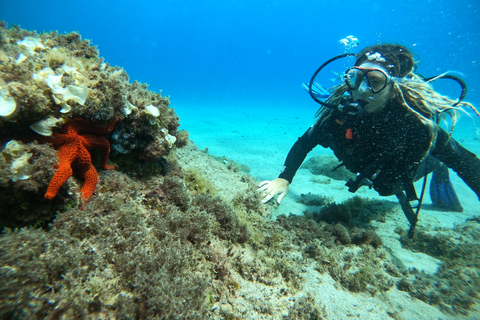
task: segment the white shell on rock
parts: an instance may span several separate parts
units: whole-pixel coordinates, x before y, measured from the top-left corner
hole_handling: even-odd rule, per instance
[[[63,74],[58,75],[52,74],[47,74],[46,79],[46,84],[51,88],[54,93],[60,93],[61,89],[62,91],[63,89],[61,81],[63,76]]]
[[[45,50],[46,49],[39,39],[32,37],[26,37],[21,41],[17,41],[17,44],[20,45],[25,46],[29,51],[33,53],[37,49]]]
[[[0,116],[8,116],[12,114],[15,111],[16,107],[16,103],[14,99],[8,96],[9,92],[7,87],[1,87],[0,90]]]
[[[36,122],[31,125],[30,126],[31,129],[37,133],[44,136],[48,136],[52,135],[52,128],[58,125],[60,125],[64,123],[64,119],[58,119],[52,116],[49,116],[51,117]]]
[[[62,78],[64,73],[57,75],[53,72],[53,70],[47,67],[43,69],[36,74],[33,74],[33,78],[38,81],[44,81],[51,88],[52,92],[52,97],[55,103],[61,106],[63,108],[59,111],[62,113],[66,113],[70,111],[71,107],[65,103],[70,100],[72,100],[83,106],[88,95],[88,88],[83,85],[67,85],[64,89],[62,86]],[[73,67],[69,68],[71,69],[66,68],[70,71],[74,71],[77,69]]]
[[[170,149],[176,141],[176,137],[169,134],[167,129],[166,128],[162,128],[161,131],[165,136],[165,139],[167,142]]]
[[[11,180],[14,182],[19,180],[23,180],[28,179],[33,173],[34,166],[33,168],[33,166],[29,164],[29,160],[33,154],[29,153],[25,153],[20,157],[14,160],[10,168],[12,176],[11,175]]]
[[[9,176],[12,181],[24,180],[29,178],[33,173],[34,167],[28,162],[33,154],[26,152],[26,149],[22,143],[15,140],[10,140],[5,146],[4,150],[0,154],[5,159],[9,159],[10,167],[8,171],[10,172]]]
[[[16,105],[15,100],[10,97],[0,97],[0,116],[8,116],[12,114],[15,110],[16,109]]]
[[[88,95],[88,89],[86,86],[68,85],[67,86],[63,91],[63,101],[67,101],[72,100],[80,104],[80,105],[84,105],[86,99]]]
[[[126,115],[128,115],[134,110],[135,110],[139,108],[137,107],[131,103],[129,102],[127,98],[125,98],[125,104],[124,111]]]
[[[149,106],[145,106],[146,112],[151,115],[155,117],[158,117],[160,114],[160,112],[158,108],[152,105],[147,105]]]
[[[15,65],[18,65],[19,64],[28,58],[28,57],[22,54],[19,54],[19,55],[16,60],[15,63]]]

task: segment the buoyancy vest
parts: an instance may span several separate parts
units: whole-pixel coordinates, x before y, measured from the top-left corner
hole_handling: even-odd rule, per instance
[[[433,138],[428,126],[409,110],[395,103],[391,103],[377,113],[367,113],[351,114],[335,109],[326,110],[317,121],[315,131],[319,138],[319,144],[325,147],[331,148],[337,157],[347,169],[363,177],[371,180],[374,188],[380,195],[392,195],[404,190],[410,190],[413,186],[413,180],[420,164],[426,157],[431,147]],[[415,197],[411,190],[409,198]]]

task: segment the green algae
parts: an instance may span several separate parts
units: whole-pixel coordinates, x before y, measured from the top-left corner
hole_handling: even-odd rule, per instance
[[[213,183],[206,179],[199,171],[191,169],[187,169],[185,173],[185,182],[187,187],[191,192],[195,192],[202,195],[209,194],[215,197],[217,193]]]
[[[440,306],[444,311],[453,314],[467,315],[472,308],[480,302],[478,291],[480,284],[480,225],[478,217],[468,220],[462,224],[456,226],[453,230],[439,229],[435,231],[418,231],[411,240],[403,232],[401,240],[404,246],[415,251],[426,253],[441,260],[442,264],[435,274],[428,274],[411,269],[409,274],[402,278],[398,285],[399,289],[408,292],[413,296],[427,303]]]

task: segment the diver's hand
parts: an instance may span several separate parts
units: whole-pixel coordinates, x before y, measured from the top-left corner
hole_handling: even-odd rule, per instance
[[[265,203],[272,199],[275,195],[279,194],[277,201],[280,204],[284,197],[287,195],[289,187],[289,182],[282,178],[278,178],[272,181],[262,181],[258,186],[260,191],[262,191],[265,196],[262,202]]]

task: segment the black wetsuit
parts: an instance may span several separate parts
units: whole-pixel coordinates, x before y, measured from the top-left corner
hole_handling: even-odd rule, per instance
[[[418,173],[421,162],[425,160],[429,149],[430,155],[435,157],[455,171],[480,198],[480,161],[476,155],[462,147],[441,128],[437,132],[436,144],[431,148],[432,134],[427,125],[402,105],[393,101],[378,113],[366,113],[351,115],[337,109],[329,109],[324,111],[316,123],[294,144],[287,157],[283,170],[279,177],[285,179],[291,183],[296,172],[309,152],[318,145],[332,149],[337,157],[345,166],[348,170],[372,180],[374,189],[382,196],[394,195],[406,190],[408,196],[408,188],[413,186],[413,182]]]

